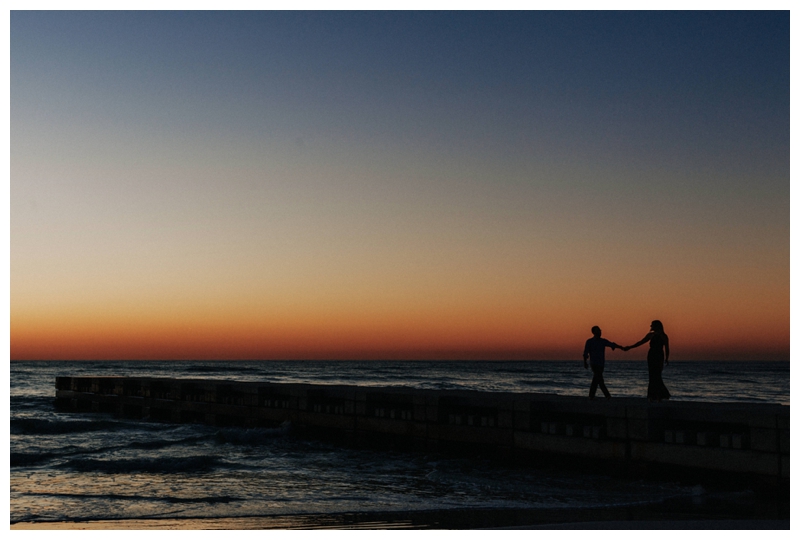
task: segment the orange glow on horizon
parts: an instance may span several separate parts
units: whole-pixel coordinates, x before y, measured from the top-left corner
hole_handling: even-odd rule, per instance
[[[145,313],[86,311],[80,315],[52,310],[45,313],[19,313],[11,319],[11,359],[16,360],[49,359],[353,359],[579,359],[591,325],[600,324],[606,337],[623,345],[635,342],[646,334],[650,319],[636,314],[624,316],[602,313],[577,319],[566,310],[511,307],[498,311],[420,310],[416,313],[369,310],[353,315],[327,310],[288,312],[244,311],[225,313],[199,309],[162,311],[155,315]],[[699,313],[693,317],[661,317],[672,340],[673,359],[738,359],[745,358],[788,359],[789,329],[778,324],[780,317],[738,334],[729,332],[732,323],[730,318],[713,325]],[[645,347],[628,353],[610,353],[611,360],[637,360],[645,354]]]

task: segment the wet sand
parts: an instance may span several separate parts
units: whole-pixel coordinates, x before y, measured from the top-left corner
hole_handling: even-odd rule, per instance
[[[363,522],[358,524],[333,526],[301,526],[293,521],[284,521],[273,518],[227,518],[223,519],[203,519],[181,520],[172,519],[146,520],[132,520],[36,523],[24,522],[11,525],[11,530],[208,530],[327,529],[417,529],[412,523],[395,523]],[[693,520],[649,521],[633,520],[631,521],[606,521],[541,524],[526,526],[500,527],[489,530],[790,530],[790,520]]]
[[[350,527],[346,526],[325,526],[321,524],[300,524],[295,520],[291,520],[271,518],[216,518],[212,519],[155,519],[133,520],[106,520],[79,522],[22,522],[10,525],[11,530],[266,530],[270,529],[291,530],[356,528],[365,529],[383,529],[414,528],[403,524],[383,523],[364,523]]]
[[[12,530],[237,530],[403,529],[460,529],[527,530],[536,529],[581,530],[681,529],[696,530],[772,530],[789,529],[789,508],[779,509],[767,500],[749,501],[745,504],[720,504],[712,499],[679,498],[658,504],[621,507],[589,508],[481,508],[437,509],[418,511],[359,512],[324,514],[299,514],[210,518],[175,518],[45,522],[19,522],[11,525]]]

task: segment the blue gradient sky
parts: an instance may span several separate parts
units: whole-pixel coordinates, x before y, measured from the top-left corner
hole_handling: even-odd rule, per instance
[[[11,12],[11,358],[441,358],[449,357],[568,358],[576,356],[592,325],[600,324],[609,338],[625,343],[640,339],[654,317],[663,320],[679,358],[789,356],[789,12]]]

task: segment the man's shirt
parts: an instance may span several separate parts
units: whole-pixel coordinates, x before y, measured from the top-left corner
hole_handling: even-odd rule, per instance
[[[593,366],[602,367],[604,366],[605,354],[605,348],[614,346],[611,342],[603,338],[593,337],[586,341],[584,352],[584,358],[587,352],[590,358],[590,362]]]

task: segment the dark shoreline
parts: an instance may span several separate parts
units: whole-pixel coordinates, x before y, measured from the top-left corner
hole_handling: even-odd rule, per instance
[[[10,524],[12,529],[106,529],[117,530],[138,529],[189,530],[212,529],[251,530],[388,529],[445,529],[460,530],[485,529],[789,529],[789,504],[750,492],[735,500],[715,494],[671,498],[661,503],[587,508],[471,508],[398,511],[347,512],[327,514],[297,514],[211,518],[157,518],[45,522],[30,522],[22,521]]]

